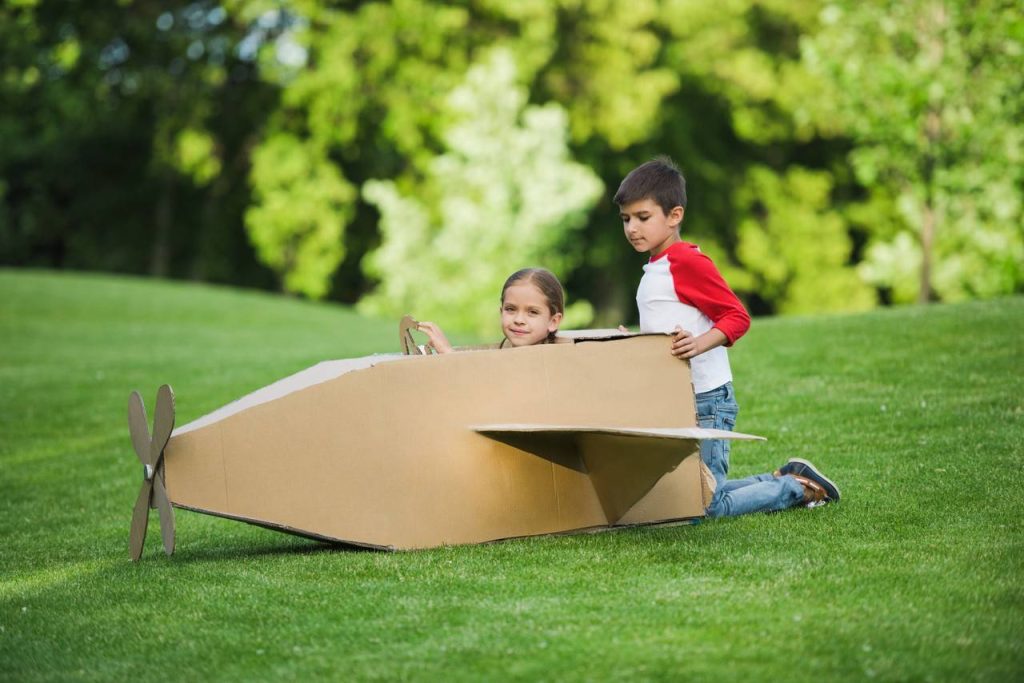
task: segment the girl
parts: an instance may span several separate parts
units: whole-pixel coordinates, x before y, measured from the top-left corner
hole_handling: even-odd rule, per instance
[[[513,273],[506,281],[502,289],[501,300],[501,320],[504,339],[498,348],[525,346],[556,342],[556,334],[564,313],[564,298],[562,286],[556,276],[542,268],[526,268]],[[431,322],[419,322],[417,329],[425,333],[429,339],[427,346],[439,354],[454,351],[440,327]]]

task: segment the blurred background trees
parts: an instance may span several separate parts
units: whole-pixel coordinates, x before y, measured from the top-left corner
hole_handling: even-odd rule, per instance
[[[917,0],[863,3],[844,0],[824,8],[822,29],[805,43],[806,63],[830,85],[821,113],[834,118],[856,146],[848,156],[857,179],[865,188],[890,193],[903,226],[894,231],[874,231],[861,269],[866,280],[890,289],[897,300],[951,300],[1019,291],[1024,254],[1021,208],[1024,94],[1020,73],[1024,43],[1024,16],[1019,5],[989,0],[966,3]]]
[[[566,141],[567,115],[562,107],[554,103],[527,106],[527,90],[516,82],[517,66],[510,52],[498,47],[469,69],[464,82],[450,92],[444,111],[450,123],[442,135],[443,153],[432,158],[422,178],[401,185],[391,180],[371,180],[364,184],[364,196],[380,213],[380,245],[364,258],[365,270],[380,281],[376,289],[359,302],[368,313],[398,317],[411,309],[425,319],[445,319],[450,325],[483,333],[493,332],[500,291],[507,276],[527,264],[541,265],[556,273],[572,272],[583,251],[578,232],[604,187],[591,169],[572,160]],[[566,325],[589,324],[593,313],[585,300],[570,301],[566,311]]]
[[[496,292],[506,274],[523,265],[547,265],[566,282],[575,325],[608,325],[635,320],[633,296],[644,259],[626,246],[611,197],[625,172],[656,154],[672,155],[687,173],[690,198],[683,234],[712,255],[753,312],[761,314],[856,310],[884,303],[985,297],[1024,291],[1022,188],[1024,25],[1017,3],[997,0],[871,0],[505,0],[349,2],[230,0],[170,4],[136,0],[85,6],[48,0],[3,0],[0,23],[0,265],[104,270],[261,287],[350,303],[387,316],[406,311],[463,329],[492,330]]]

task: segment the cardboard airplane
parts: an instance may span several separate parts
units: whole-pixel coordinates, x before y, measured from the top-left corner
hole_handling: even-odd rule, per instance
[[[667,336],[576,332],[563,343],[500,350],[482,349],[439,355],[418,355],[406,319],[400,332],[407,355],[393,354],[323,362],[274,383],[174,430],[173,391],[165,384],[158,392],[152,437],[138,391],[128,399],[131,440],[145,472],[132,519],[130,549],[133,560],[141,557],[150,508],[158,509],[165,552],[174,552],[174,507],[219,516],[316,539],[384,549],[411,549],[698,518],[702,516],[715,486],[698,453],[701,438],[758,439],[762,437],[698,428],[689,364],[671,357]]]

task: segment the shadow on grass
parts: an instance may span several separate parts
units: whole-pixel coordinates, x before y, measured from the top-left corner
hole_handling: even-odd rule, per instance
[[[248,519],[226,515],[213,514],[192,509],[186,506],[175,505],[174,508],[197,513],[205,517],[243,523],[251,528],[264,529],[273,533],[273,537],[281,541],[277,543],[267,542],[245,546],[226,546],[217,548],[203,547],[188,547],[177,549],[171,559],[177,563],[258,557],[309,555],[330,552],[354,553],[359,552],[388,552],[387,548],[381,548],[320,537],[298,532],[290,528],[275,524],[261,523]],[[155,538],[156,548],[160,548],[159,536]],[[294,543],[298,540],[306,541],[301,545]],[[157,558],[157,553],[153,552],[151,556]],[[209,537],[203,540],[209,543]]]
[[[332,553],[348,554],[379,553],[388,551],[346,543],[311,540],[306,544],[289,544],[286,540],[278,543],[263,543],[246,546],[205,547],[201,546],[175,550],[174,554],[168,557],[159,549],[144,553],[138,564],[139,566],[156,563],[182,565],[262,558],[308,556]]]

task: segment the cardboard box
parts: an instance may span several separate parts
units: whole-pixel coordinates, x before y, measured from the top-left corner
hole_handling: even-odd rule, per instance
[[[311,537],[385,549],[412,549],[702,517],[714,487],[699,457],[700,438],[759,438],[698,428],[689,365],[670,356],[668,338],[661,335],[612,336],[594,339],[578,333],[570,343],[425,356],[391,355],[323,362],[253,393],[173,431],[159,466],[170,505]]]

